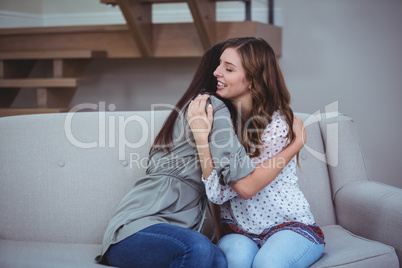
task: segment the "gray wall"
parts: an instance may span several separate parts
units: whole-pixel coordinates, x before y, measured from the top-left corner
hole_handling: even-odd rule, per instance
[[[400,187],[402,187],[402,167],[400,157],[402,146],[401,138],[402,132],[401,120],[402,110],[402,51],[402,0],[332,0],[328,1],[308,0],[301,1],[277,0],[277,7],[282,8],[283,34],[283,55],[280,60],[288,86],[292,94],[294,111],[312,113],[319,109],[323,110],[326,105],[338,100],[339,111],[353,117],[358,127],[369,175],[372,179]]]
[[[374,180],[397,186],[402,188],[402,167],[399,157],[402,147],[400,139],[402,132],[401,119],[402,109],[399,103],[402,99],[402,0],[303,0],[276,0],[275,5],[280,11],[283,30],[283,53],[280,62],[287,84],[293,98],[293,109],[298,112],[314,113],[318,110],[324,111],[326,106],[337,101],[339,111],[353,117],[358,127],[369,176]],[[174,104],[188,86],[199,59],[137,59],[133,60],[95,60],[86,74],[86,79],[80,87],[73,101],[72,106],[86,102],[93,103],[104,101],[108,104],[115,104],[118,110],[149,110],[152,104],[161,103]]]

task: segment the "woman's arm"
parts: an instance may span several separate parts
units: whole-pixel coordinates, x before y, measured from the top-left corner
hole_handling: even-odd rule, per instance
[[[236,191],[229,185],[224,185],[220,184],[218,174],[217,176],[216,169],[214,169],[208,178],[204,179],[204,176],[202,180],[204,184],[207,196],[210,201],[215,204],[220,205],[233,198],[237,196],[238,195]]]
[[[247,200],[256,194],[272,182],[279,174],[283,169],[300,150],[304,145],[300,138],[299,140],[296,133],[296,139],[286,148],[281,152],[274,157],[258,165],[252,173],[240,180],[234,183],[228,183],[242,198]],[[295,117],[294,121],[299,120]]]
[[[244,199],[249,199],[264,188],[276,178],[283,169],[300,150],[304,146],[306,139],[306,133],[301,119],[295,116],[293,127],[296,137],[290,145],[274,157],[258,165],[252,173],[238,181],[229,183],[230,186]],[[214,168],[214,163],[213,163],[208,141],[208,135],[211,130],[213,120],[212,107],[208,106],[206,113],[205,110],[206,100],[210,97],[207,95],[201,95],[190,104],[187,117],[190,126],[193,132],[194,138],[197,144],[197,149],[200,158],[202,171],[205,178],[209,177]]]

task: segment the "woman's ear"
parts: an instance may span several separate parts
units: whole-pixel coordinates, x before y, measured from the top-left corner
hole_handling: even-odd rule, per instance
[[[252,81],[248,87],[247,86],[247,91],[250,92],[251,92],[253,84]]]

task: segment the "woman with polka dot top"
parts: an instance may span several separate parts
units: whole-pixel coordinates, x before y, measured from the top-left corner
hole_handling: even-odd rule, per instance
[[[194,135],[201,163],[205,188],[208,198],[212,203],[220,205],[220,217],[223,229],[218,232],[218,237],[222,236],[217,245],[225,254],[229,268],[238,267],[308,267],[321,257],[324,249],[324,236],[322,230],[316,224],[308,203],[298,186],[296,173],[297,157],[295,157],[287,164],[279,159],[268,168],[284,167],[280,174],[267,184],[251,174],[225,185],[215,168],[214,151],[210,145],[215,140],[208,136],[213,118],[211,103],[205,110],[208,96],[200,96],[190,104],[187,119]],[[300,120],[294,116],[290,106],[290,95],[287,89],[274,52],[265,40],[253,37],[230,39],[224,46],[219,65],[213,74],[217,77],[217,95],[230,101],[236,109],[238,118],[237,135],[258,170],[265,161],[272,158],[294,141],[293,120]]]

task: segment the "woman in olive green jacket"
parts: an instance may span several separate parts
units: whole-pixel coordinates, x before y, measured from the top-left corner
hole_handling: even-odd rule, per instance
[[[110,222],[104,235],[102,253],[98,262],[120,267],[227,267],[226,260],[222,252],[210,240],[200,233],[202,229],[208,204],[201,178],[202,172],[195,141],[186,119],[188,103],[201,93],[215,94],[217,81],[212,73],[218,65],[222,47],[225,42],[221,42],[209,49],[203,57],[191,84],[165,122],[150,151],[148,168],[145,176],[136,180],[133,189],[123,198]],[[211,100],[214,118],[210,139],[214,141],[210,147],[214,154],[215,168],[224,184],[234,182],[254,172],[255,166],[238,140],[231,121],[236,119],[230,112],[234,110],[230,103],[213,96]],[[277,156],[290,160],[302,147],[301,141],[292,145]],[[260,175],[276,177],[278,170],[267,168]],[[266,162],[264,167],[273,166]]]

